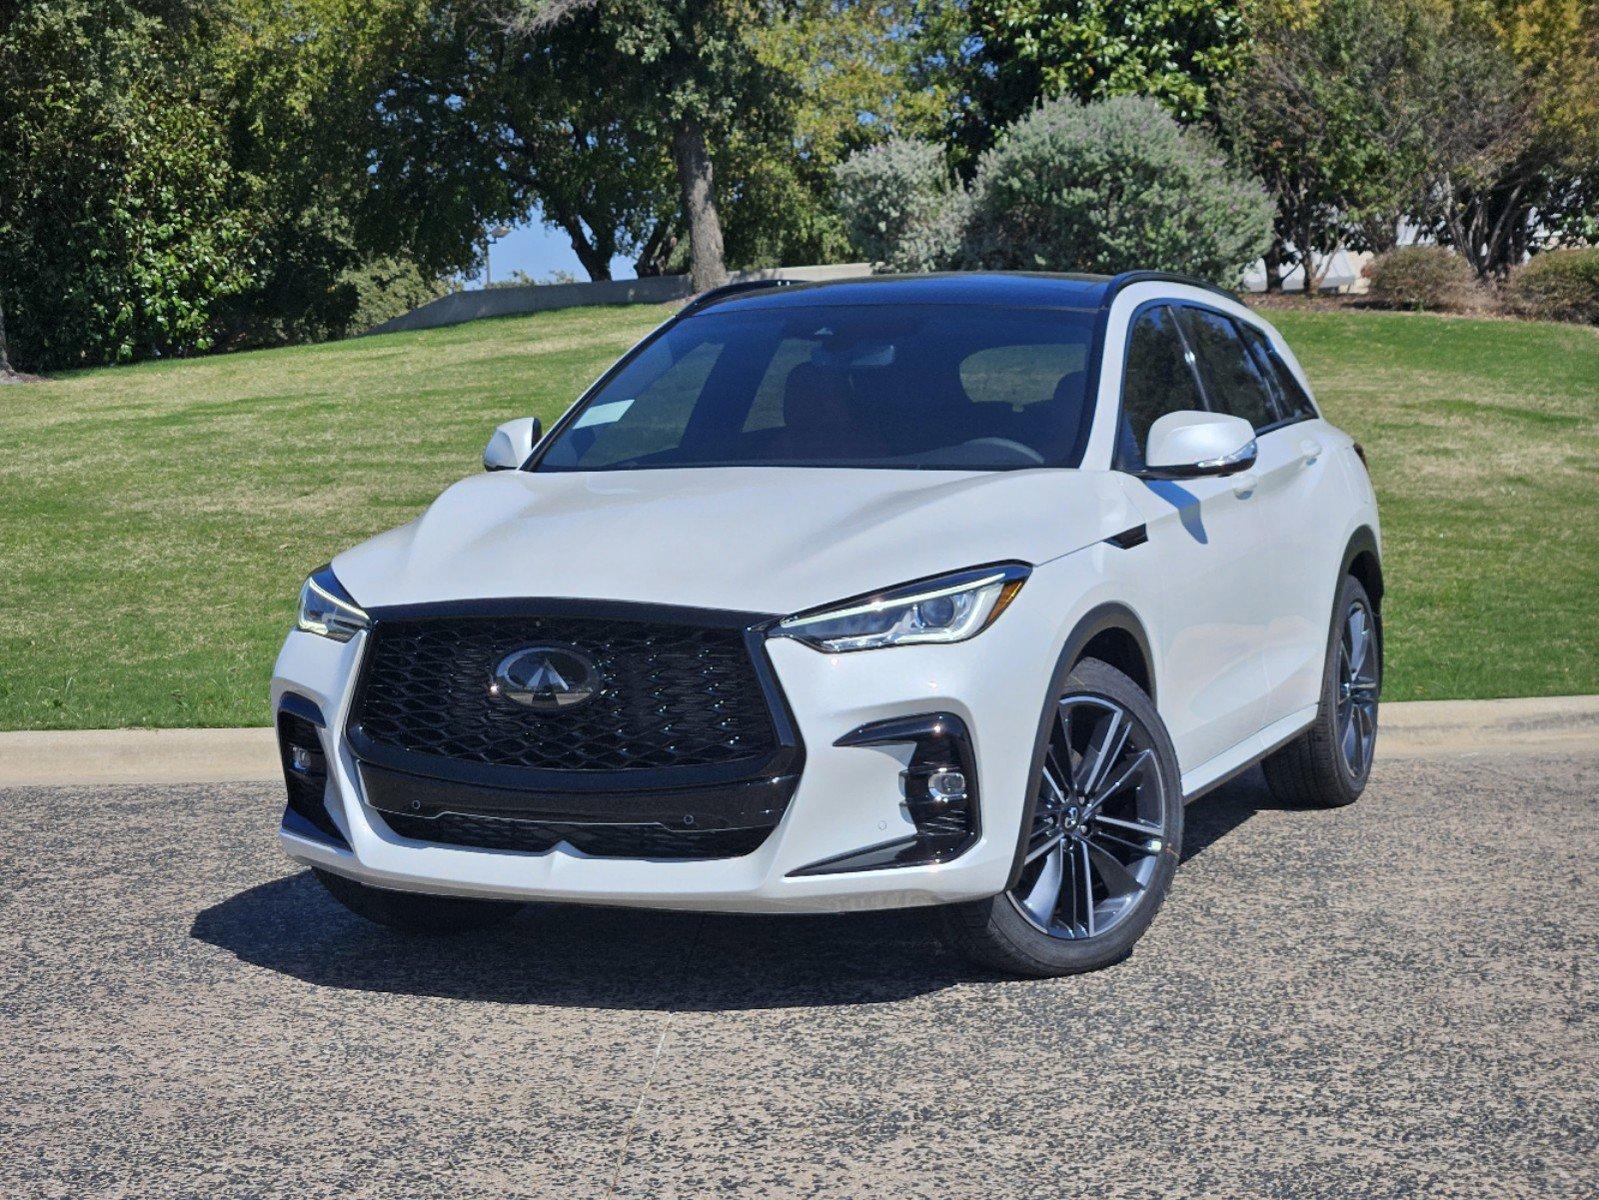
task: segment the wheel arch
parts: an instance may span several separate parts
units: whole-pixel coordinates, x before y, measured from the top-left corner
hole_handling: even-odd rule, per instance
[[[1368,526],[1362,525],[1349,537],[1344,553],[1339,577],[1352,574],[1360,581],[1380,614],[1384,589],[1384,582],[1379,547],[1375,532]]]
[[[1032,825],[1037,796],[1030,785],[1041,769],[1053,718],[1048,698],[1061,693],[1071,672],[1081,660],[1087,657],[1118,656],[1105,660],[1130,677],[1156,702],[1154,661],[1143,622],[1129,606],[1119,602],[1106,602],[1095,607],[1081,617],[1066,638],[1050,681],[1045,704],[1041,709],[1029,771],[1029,793],[1023,810],[1012,867],[1004,888],[1014,887],[1024,865],[1026,834]]]

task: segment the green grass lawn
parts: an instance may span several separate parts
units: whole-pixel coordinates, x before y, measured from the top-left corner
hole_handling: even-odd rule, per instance
[[[610,360],[666,315],[660,307],[574,310],[326,345],[96,371],[0,390],[0,728],[262,724],[266,719],[266,681],[303,575],[342,547],[410,518],[448,483],[472,471],[493,424],[529,412],[551,420]],[[1271,314],[1299,352],[1328,415],[1366,443],[1384,509],[1390,698],[1599,693],[1599,331],[1573,327],[1342,311],[1289,310]]]

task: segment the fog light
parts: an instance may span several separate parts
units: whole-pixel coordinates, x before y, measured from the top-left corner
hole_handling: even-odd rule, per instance
[[[935,770],[926,777],[926,790],[930,799],[947,803],[964,803],[967,798],[967,784],[965,775],[962,771],[950,768],[940,768]]]
[[[901,777],[904,807],[916,828],[923,861],[944,861],[957,855],[972,844],[978,835],[978,801],[974,760],[970,735],[962,719],[950,713],[931,713],[873,723],[852,732],[836,744],[853,746],[909,744],[914,747]]]
[[[308,824],[322,839],[347,849],[349,844],[328,809],[326,799],[328,785],[327,764],[318,727],[303,712],[308,711],[320,718],[320,714],[313,705],[292,695],[285,697],[284,708],[278,713],[278,730],[289,812],[300,820],[299,828],[286,824],[291,832],[305,834]]]

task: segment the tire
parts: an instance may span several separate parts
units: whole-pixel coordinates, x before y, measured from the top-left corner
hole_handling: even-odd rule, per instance
[[[1024,868],[1012,889],[987,899],[937,908],[932,913],[944,940],[978,964],[1011,976],[1050,977],[1096,970],[1124,959],[1154,918],[1168,890],[1180,857],[1183,815],[1180,773],[1169,736],[1150,698],[1127,675],[1098,659],[1084,659],[1071,669],[1063,690],[1049,698],[1042,720],[1048,722],[1048,750],[1033,777],[1029,827],[1019,833]],[[1123,753],[1096,770],[1098,746],[1114,740],[1112,714],[1120,713],[1128,731]],[[1059,895],[1049,896],[1055,851],[1042,849],[1059,837]],[[1071,779],[1070,795],[1061,795],[1060,778]],[[1059,761],[1062,746],[1068,746],[1065,772]],[[1117,877],[1105,855],[1122,865]]]
[[[410,935],[441,935],[468,932],[498,925],[516,914],[523,906],[517,902],[438,896],[376,888],[319,868],[312,871],[334,899],[355,914],[399,933]]]
[[[1341,583],[1333,610],[1320,704],[1312,726],[1261,762],[1272,795],[1285,804],[1304,807],[1340,807],[1353,803],[1362,793],[1369,778],[1375,746],[1382,671],[1381,631],[1375,608],[1359,579],[1347,575]],[[1363,614],[1366,629],[1363,656],[1349,671],[1350,624],[1356,613]],[[1351,755],[1351,719],[1359,752]]]

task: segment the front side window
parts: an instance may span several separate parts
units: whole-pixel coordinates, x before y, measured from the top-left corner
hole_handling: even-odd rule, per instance
[[[1220,412],[1244,418],[1258,431],[1277,420],[1268,386],[1233,321],[1221,313],[1186,306],[1182,311],[1183,326],[1198,361],[1212,408]]]
[[[1118,431],[1118,464],[1125,470],[1136,471],[1144,465],[1149,429],[1158,418],[1172,412],[1205,408],[1189,357],[1171,309],[1165,305],[1148,308],[1135,321],[1129,335],[1123,386],[1122,416]]]
[[[534,468],[545,472],[760,465],[986,470],[1079,465],[1092,414],[1086,388],[1093,328],[1093,314],[1080,311],[988,308],[948,305],[842,305],[711,310],[670,326],[629,359],[558,433]]]

